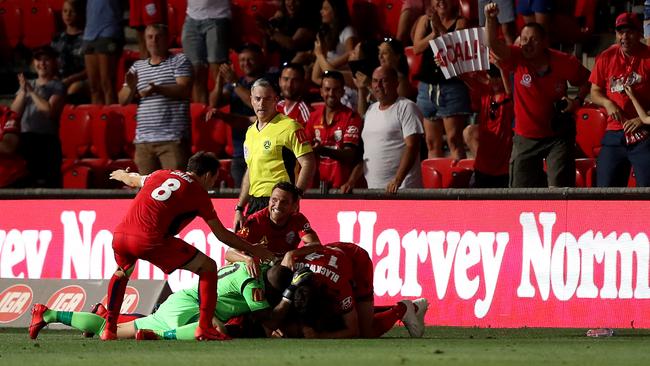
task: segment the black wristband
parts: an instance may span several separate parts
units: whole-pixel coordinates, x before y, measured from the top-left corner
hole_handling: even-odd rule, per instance
[[[237,204],[235,207],[235,211],[239,211],[243,212],[244,211],[244,207]]]

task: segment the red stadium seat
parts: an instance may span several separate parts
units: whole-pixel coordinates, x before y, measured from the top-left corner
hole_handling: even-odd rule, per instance
[[[596,182],[596,160],[593,158],[580,158],[575,160],[576,170],[576,187],[594,187]]]
[[[93,155],[101,159],[116,159],[125,157],[124,147],[125,145],[124,117],[121,112],[121,106],[117,105],[112,105],[101,108],[97,108],[94,112],[92,126],[92,140],[91,151]]]
[[[254,43],[261,46],[265,37],[257,23],[260,20],[266,20],[275,14],[278,8],[277,4],[264,0],[251,0],[247,1],[239,1],[232,4],[232,22],[237,25],[238,32],[233,32],[233,34],[237,34],[233,40],[234,48],[245,43]]]
[[[630,174],[628,181],[628,185],[627,186],[631,188],[637,187],[635,173],[633,169],[631,169]]]
[[[229,131],[225,122],[219,119],[215,119],[205,120],[207,109],[205,105],[198,103],[192,103],[191,108],[192,122],[192,152],[205,151],[209,151],[214,153],[218,156],[224,155],[226,146],[228,142]]]
[[[474,167],[475,159],[465,158],[467,159],[462,159],[456,162],[454,166],[460,167],[465,169],[474,170]]]
[[[139,51],[124,49],[120,58],[118,62],[116,73],[116,82],[115,86],[117,91],[121,90],[123,84],[125,79],[125,75],[134,62],[140,59],[140,55]]]
[[[410,47],[405,47],[405,56],[406,56],[409,68],[409,80],[414,87],[417,88],[419,81],[415,79],[415,75],[419,70],[421,65],[422,59],[422,55],[420,54],[416,55],[413,50],[413,46],[408,46]]]
[[[605,133],[607,122],[607,115],[600,109],[593,105],[585,105],[576,112],[576,128],[577,132],[576,137],[577,152],[580,157],[596,158],[601,149],[601,141]]]
[[[86,165],[80,164],[75,164],[62,171],[63,179],[63,188],[70,189],[81,189],[90,188],[91,184],[92,174],[93,176],[92,168]]]
[[[133,143],[135,139],[136,128],[137,122],[136,118],[137,110],[137,104],[130,104],[126,106],[122,106],[120,110],[123,117],[124,123],[124,143],[123,150],[126,154],[127,157],[132,158],[134,157],[135,148]]]
[[[426,159],[421,162],[421,168],[423,184],[423,188],[445,188],[443,181],[445,175],[450,175],[451,168],[454,163],[454,160],[450,158],[434,158],[430,159]]]
[[[381,23],[379,23],[383,25],[383,31],[385,36],[395,37],[397,33],[402,6],[403,1],[399,0],[375,0],[375,3],[379,6]]]
[[[11,49],[15,48],[21,41],[23,34],[23,25],[20,6],[16,3],[10,2],[0,3],[0,52],[4,53]]]
[[[34,1],[36,2],[23,3],[22,13],[24,25],[23,30],[23,45],[29,48],[34,48],[50,44],[52,37],[56,32],[56,26],[54,13],[51,7],[47,3]]]
[[[90,105],[81,105],[77,106],[69,105],[65,105],[60,118],[60,128],[59,132],[62,147],[63,159],[76,160],[90,156],[91,138],[91,111],[94,106]]]

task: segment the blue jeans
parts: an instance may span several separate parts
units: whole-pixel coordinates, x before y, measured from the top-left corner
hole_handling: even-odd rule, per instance
[[[631,146],[626,145],[623,129],[616,131],[607,131],[602,140],[602,147],[597,160],[597,187],[626,187],[628,182],[631,167],[633,167],[636,177],[636,181],[637,187],[646,187],[650,186],[650,138],[640,142]]]

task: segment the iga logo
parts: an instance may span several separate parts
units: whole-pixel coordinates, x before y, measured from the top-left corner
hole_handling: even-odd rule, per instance
[[[46,304],[50,309],[60,311],[80,311],[82,310],[86,300],[86,293],[84,289],[77,285],[71,285],[60,289],[50,296],[50,297]]]
[[[25,313],[29,308],[31,304],[33,296],[33,291],[28,285],[18,284],[5,289],[0,295],[0,323],[8,323],[17,319]]]
[[[121,308],[120,313],[126,314],[135,312],[135,310],[139,303],[139,293],[137,289],[131,286],[127,286]],[[105,295],[100,303],[107,305],[107,295]]]

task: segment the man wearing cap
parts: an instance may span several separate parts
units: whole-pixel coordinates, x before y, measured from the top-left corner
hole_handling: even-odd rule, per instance
[[[64,104],[66,89],[62,82],[57,78],[57,52],[49,46],[45,46],[34,51],[32,65],[37,75],[36,80],[26,80],[22,73],[18,74],[18,79],[20,87],[10,107],[18,116],[20,123],[20,138],[18,152],[26,161],[28,174],[26,185],[32,187],[61,188],[61,169],[62,155],[58,121]]]
[[[629,85],[646,111],[650,108],[650,49],[642,42],[643,34],[642,22],[635,13],[622,13],[615,19],[616,43],[605,50],[597,57],[591,76],[591,98],[594,103],[606,109],[608,116],[607,130],[602,140],[602,146],[597,163],[597,183],[599,187],[627,186],[631,166],[635,170],[637,187],[650,187],[650,140],[647,128],[638,117],[632,102],[623,89]]]
[[[575,132],[572,113],[578,108],[589,91],[589,71],[573,56],[549,48],[545,29],[539,23],[528,23],[521,29],[520,46],[507,46],[504,41],[497,39],[497,18],[500,8],[494,3],[490,3],[485,6],[487,44],[505,71],[514,72],[515,123],[512,154],[510,160],[510,187],[522,188],[533,187],[568,187],[575,186],[575,160],[574,156]],[[573,99],[567,98],[567,82],[579,88],[577,97]],[[544,171],[544,158],[546,160],[548,175]]]

